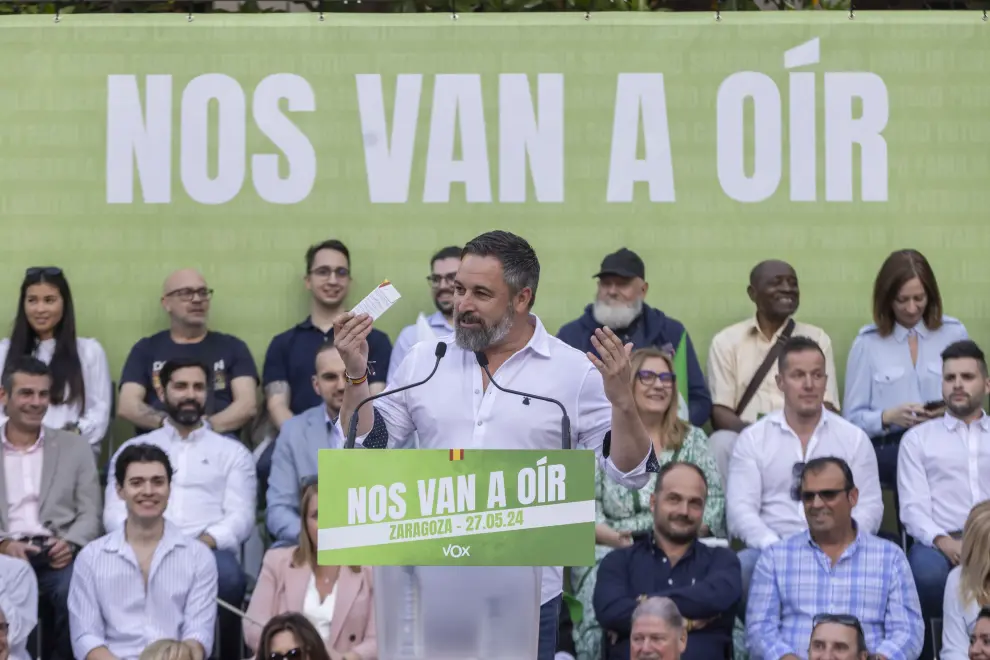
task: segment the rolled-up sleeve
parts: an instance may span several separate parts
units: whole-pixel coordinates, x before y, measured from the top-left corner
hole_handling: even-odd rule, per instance
[[[213,554],[205,544],[198,544],[195,559],[195,575],[187,597],[179,636],[181,641],[195,641],[201,644],[207,657],[211,655],[213,647],[215,622],[217,613],[218,575],[216,564]]]
[[[98,599],[98,588],[95,564],[102,550],[96,546],[89,546],[81,551],[74,561],[68,599],[68,603],[71,643],[74,657],[84,659],[93,650],[107,645],[106,629]]]

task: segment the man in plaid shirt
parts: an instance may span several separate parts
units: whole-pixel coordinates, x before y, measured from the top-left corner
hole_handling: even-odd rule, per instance
[[[746,614],[746,638],[751,660],[806,660],[815,616],[823,613],[853,615],[862,623],[867,645],[876,660],[917,660],[922,648],[925,629],[916,587],[904,553],[898,546],[857,528],[850,514],[858,499],[851,469],[843,459],[832,457],[820,457],[807,462],[802,473],[800,494],[810,530],[793,535],[766,548],[759,559],[752,579]]]

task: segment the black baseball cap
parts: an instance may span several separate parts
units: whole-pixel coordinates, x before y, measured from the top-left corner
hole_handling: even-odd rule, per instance
[[[608,275],[612,275],[629,278],[636,278],[645,279],[645,267],[641,258],[634,252],[626,248],[622,248],[619,250],[606,256],[601,263],[600,271],[592,277],[599,278]]]

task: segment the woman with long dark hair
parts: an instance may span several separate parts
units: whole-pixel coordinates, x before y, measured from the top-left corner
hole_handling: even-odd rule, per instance
[[[61,269],[56,267],[33,267],[27,269],[21,286],[18,306],[10,337],[0,341],[0,362],[5,373],[9,361],[19,356],[32,355],[50,365],[52,376],[50,405],[43,421],[45,426],[76,432],[83,436],[98,455],[101,441],[108,427],[113,393],[106,353],[96,339],[77,337],[73,302],[69,285]],[[0,423],[6,422],[6,416],[0,410]]]

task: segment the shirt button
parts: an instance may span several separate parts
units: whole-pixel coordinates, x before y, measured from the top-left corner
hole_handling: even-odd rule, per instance
[[[480,389],[477,389],[473,392],[476,394],[481,394]]]
[[[668,579],[668,584],[671,585],[673,584],[673,580],[672,579]]]
[[[477,426],[482,426],[483,422],[482,421],[478,421],[477,424]]]

